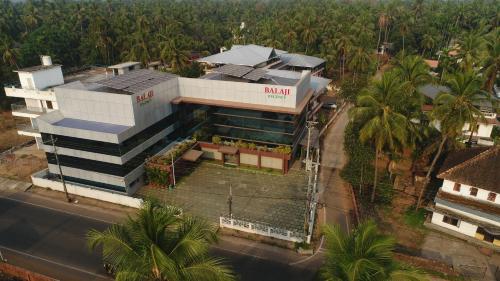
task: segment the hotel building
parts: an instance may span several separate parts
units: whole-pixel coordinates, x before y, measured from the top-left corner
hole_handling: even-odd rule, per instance
[[[40,147],[46,151],[49,166],[45,177],[57,180],[59,173],[54,153],[55,145],[65,181],[81,185],[131,195],[142,185],[145,159],[166,148],[177,139],[186,137],[200,130],[219,136],[224,140],[241,140],[271,147],[288,145],[295,154],[305,133],[305,122],[321,105],[317,98],[326,88],[330,80],[318,76],[325,62],[320,59],[299,55],[285,58],[283,51],[252,45],[236,47],[224,53],[200,59],[209,68],[206,75],[199,78],[186,78],[149,69],[138,69],[138,64],[131,62],[108,67],[113,72],[105,72],[106,76],[84,76],[85,80],[76,74],[63,83],[61,71],[53,74],[59,79],[51,85],[52,99],[58,106],[35,118],[37,127]],[[220,56],[232,58],[212,64],[207,61]],[[305,61],[301,66],[299,57]],[[249,62],[249,58],[259,58]]]

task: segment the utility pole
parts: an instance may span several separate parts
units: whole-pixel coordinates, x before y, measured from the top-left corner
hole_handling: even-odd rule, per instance
[[[233,216],[232,213],[232,186],[230,183],[229,188],[228,205],[229,209],[229,213],[231,220]]]
[[[63,174],[61,166],[59,160],[56,146],[55,145],[55,141],[52,134],[51,133],[50,137],[53,150],[58,168],[62,183],[66,198],[68,202],[72,202],[72,200],[69,195],[67,191],[67,189]]]
[[[4,258],[2,253],[0,249],[0,262],[6,262],[8,261]]]
[[[175,172],[174,161],[174,157],[172,152],[171,155],[171,164],[172,170],[173,182],[174,188],[176,184]]]
[[[307,143],[306,156],[306,171],[311,171],[312,165],[310,157],[310,149],[311,143],[310,145],[311,139],[311,131],[318,122],[314,121],[307,121],[306,124],[307,122],[306,126],[308,131]]]

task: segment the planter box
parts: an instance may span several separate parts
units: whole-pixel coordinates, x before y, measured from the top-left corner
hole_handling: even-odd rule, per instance
[[[285,174],[288,170],[288,162],[291,158],[291,154],[285,154],[269,151],[264,151],[255,149],[243,148],[238,148],[238,152],[239,162],[241,164],[265,168],[270,168],[280,170]],[[218,160],[223,161],[224,159],[223,153],[219,152],[219,148],[223,145],[204,142],[198,142],[200,146],[202,151],[204,151],[204,157],[210,159],[214,159]]]

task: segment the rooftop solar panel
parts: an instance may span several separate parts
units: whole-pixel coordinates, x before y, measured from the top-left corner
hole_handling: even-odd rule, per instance
[[[266,76],[267,72],[266,70],[262,69],[255,69],[248,73],[243,76],[243,78],[253,81],[257,81]]]
[[[139,70],[132,71],[125,74],[114,77],[97,82],[99,84],[113,89],[120,90],[131,93],[135,93],[140,92],[146,89],[154,86],[158,84],[176,77],[178,76],[172,74],[145,69],[141,69]]]
[[[214,70],[214,72],[216,72],[231,76],[240,78],[244,76],[246,74],[254,70],[252,67],[237,65],[228,64],[223,66],[222,66]]]

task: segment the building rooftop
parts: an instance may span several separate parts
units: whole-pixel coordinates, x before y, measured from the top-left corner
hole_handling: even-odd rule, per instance
[[[67,73],[64,75],[64,79],[65,83],[69,83],[77,81],[81,81],[83,83],[90,83],[95,82],[111,77],[113,74],[107,71],[106,67],[96,67],[92,66],[88,67]]]
[[[140,64],[140,62],[128,61],[130,62],[125,62],[118,64],[110,66],[107,68],[114,69],[120,69],[125,68],[136,65]]]
[[[196,61],[200,62],[212,64],[229,64],[247,66],[253,67],[277,57],[276,51],[273,49],[275,48],[265,47],[251,44],[249,45],[234,45],[231,49],[227,51],[202,58],[201,58]]]
[[[326,62],[324,61],[326,60],[317,57],[309,56],[301,54],[284,53],[279,55],[281,59],[286,65],[296,67],[301,67],[314,68]]]
[[[428,60],[426,59],[424,60],[427,65],[432,69],[437,68],[439,64],[439,61],[437,60]]]
[[[447,157],[438,174],[438,178],[445,179],[495,192],[500,194],[500,172],[500,147],[496,146],[488,148],[481,147],[464,149],[452,153]]]
[[[64,118],[60,120],[53,123],[51,125],[62,127],[77,129],[92,131],[99,132],[114,134],[119,134],[125,131],[131,127],[127,126],[108,123],[98,122],[78,119],[68,118]]]
[[[448,93],[450,92],[449,88],[445,86],[439,85],[430,84],[426,84],[426,85],[419,87],[419,89],[418,90],[425,96],[433,100],[437,97],[438,94],[443,92]]]
[[[57,64],[53,64],[51,65],[40,65],[28,67],[16,70],[13,71],[16,72],[34,72],[39,71],[46,70],[58,67],[61,67],[61,65]]]
[[[137,70],[134,70],[121,75],[95,82],[105,88],[102,90],[110,89],[114,90],[113,93],[126,94],[133,94],[140,93],[145,90],[161,83],[177,77],[179,76],[173,74],[146,69],[141,69]]]

